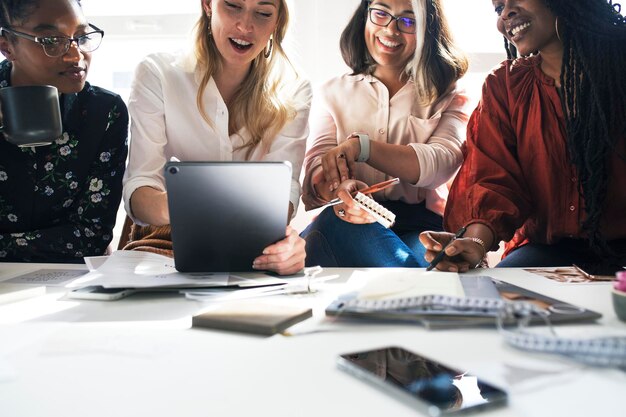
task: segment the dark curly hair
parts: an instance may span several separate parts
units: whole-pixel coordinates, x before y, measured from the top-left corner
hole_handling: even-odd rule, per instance
[[[2,0],[0,7],[0,27],[10,27],[27,19],[38,6],[41,0]],[[80,6],[80,0],[73,0],[77,2]]]
[[[579,178],[579,187],[585,201],[586,215],[583,227],[588,234],[591,248],[598,254],[612,255],[612,252],[600,230],[601,217],[606,201],[611,159],[618,141],[626,138],[626,77],[623,72],[626,67],[626,20],[621,13],[621,6],[610,0],[588,0],[582,1],[560,0],[543,0],[557,18],[557,34],[563,45],[564,52],[560,79],[563,92],[562,106],[566,116],[567,144],[572,164],[576,167]],[[509,60],[518,56],[514,46],[505,40],[505,46]],[[618,155],[625,161],[626,155]]]

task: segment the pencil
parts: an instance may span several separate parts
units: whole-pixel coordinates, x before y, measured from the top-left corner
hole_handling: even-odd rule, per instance
[[[394,179],[387,180],[373,185],[357,191],[363,194],[365,194],[377,192],[396,184],[401,180],[398,178],[392,178]],[[321,206],[324,207],[333,206],[339,204],[343,202],[340,198],[336,198]],[[356,195],[356,192],[351,195]]]

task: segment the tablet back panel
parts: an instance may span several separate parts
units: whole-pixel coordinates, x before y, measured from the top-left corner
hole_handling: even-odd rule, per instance
[[[176,269],[182,272],[229,272],[252,271],[252,262],[269,245],[284,238],[287,223],[291,178],[291,165],[287,162],[171,162],[166,165],[164,173],[166,182],[173,245]]]

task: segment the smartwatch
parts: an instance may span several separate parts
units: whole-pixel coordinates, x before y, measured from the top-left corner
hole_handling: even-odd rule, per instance
[[[355,133],[359,140],[360,144],[360,153],[357,159],[357,162],[365,162],[369,159],[370,155],[370,140],[368,135],[366,134]]]

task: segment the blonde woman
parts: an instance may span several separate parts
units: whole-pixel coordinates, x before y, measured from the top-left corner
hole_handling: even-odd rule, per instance
[[[442,230],[442,215],[447,195],[446,184],[462,162],[461,144],[465,135],[467,98],[455,85],[467,70],[467,60],[453,42],[439,0],[373,0],[360,3],[340,38],[342,55],[353,73],[334,78],[323,85],[311,119],[312,130],[306,158],[303,200],[307,209],[313,209],[338,195],[344,203],[324,210],[302,234],[307,242],[307,264],[320,264],[324,266],[359,267],[425,266],[423,245],[419,241],[419,233],[430,228]],[[400,177],[400,184],[376,193],[373,198],[396,214],[396,224],[390,229],[385,229],[356,205],[349,192],[393,177]]]
[[[295,212],[300,194],[299,177],[305,150],[311,94],[310,84],[298,78],[282,47],[289,17],[285,0],[201,0],[202,14],[196,26],[194,52],[187,55],[155,54],[147,57],[137,68],[129,103],[131,118],[131,144],[130,159],[124,182],[124,198],[126,210],[136,224],[149,227],[135,227],[127,249],[162,249],[171,254],[167,200],[162,171],[165,163],[172,157],[187,161],[215,160],[230,161],[290,161],[293,169],[292,187],[290,201],[290,216]],[[294,273],[304,266],[304,242],[291,227],[287,226],[285,239],[266,248],[254,262],[254,268],[286,274]]]

